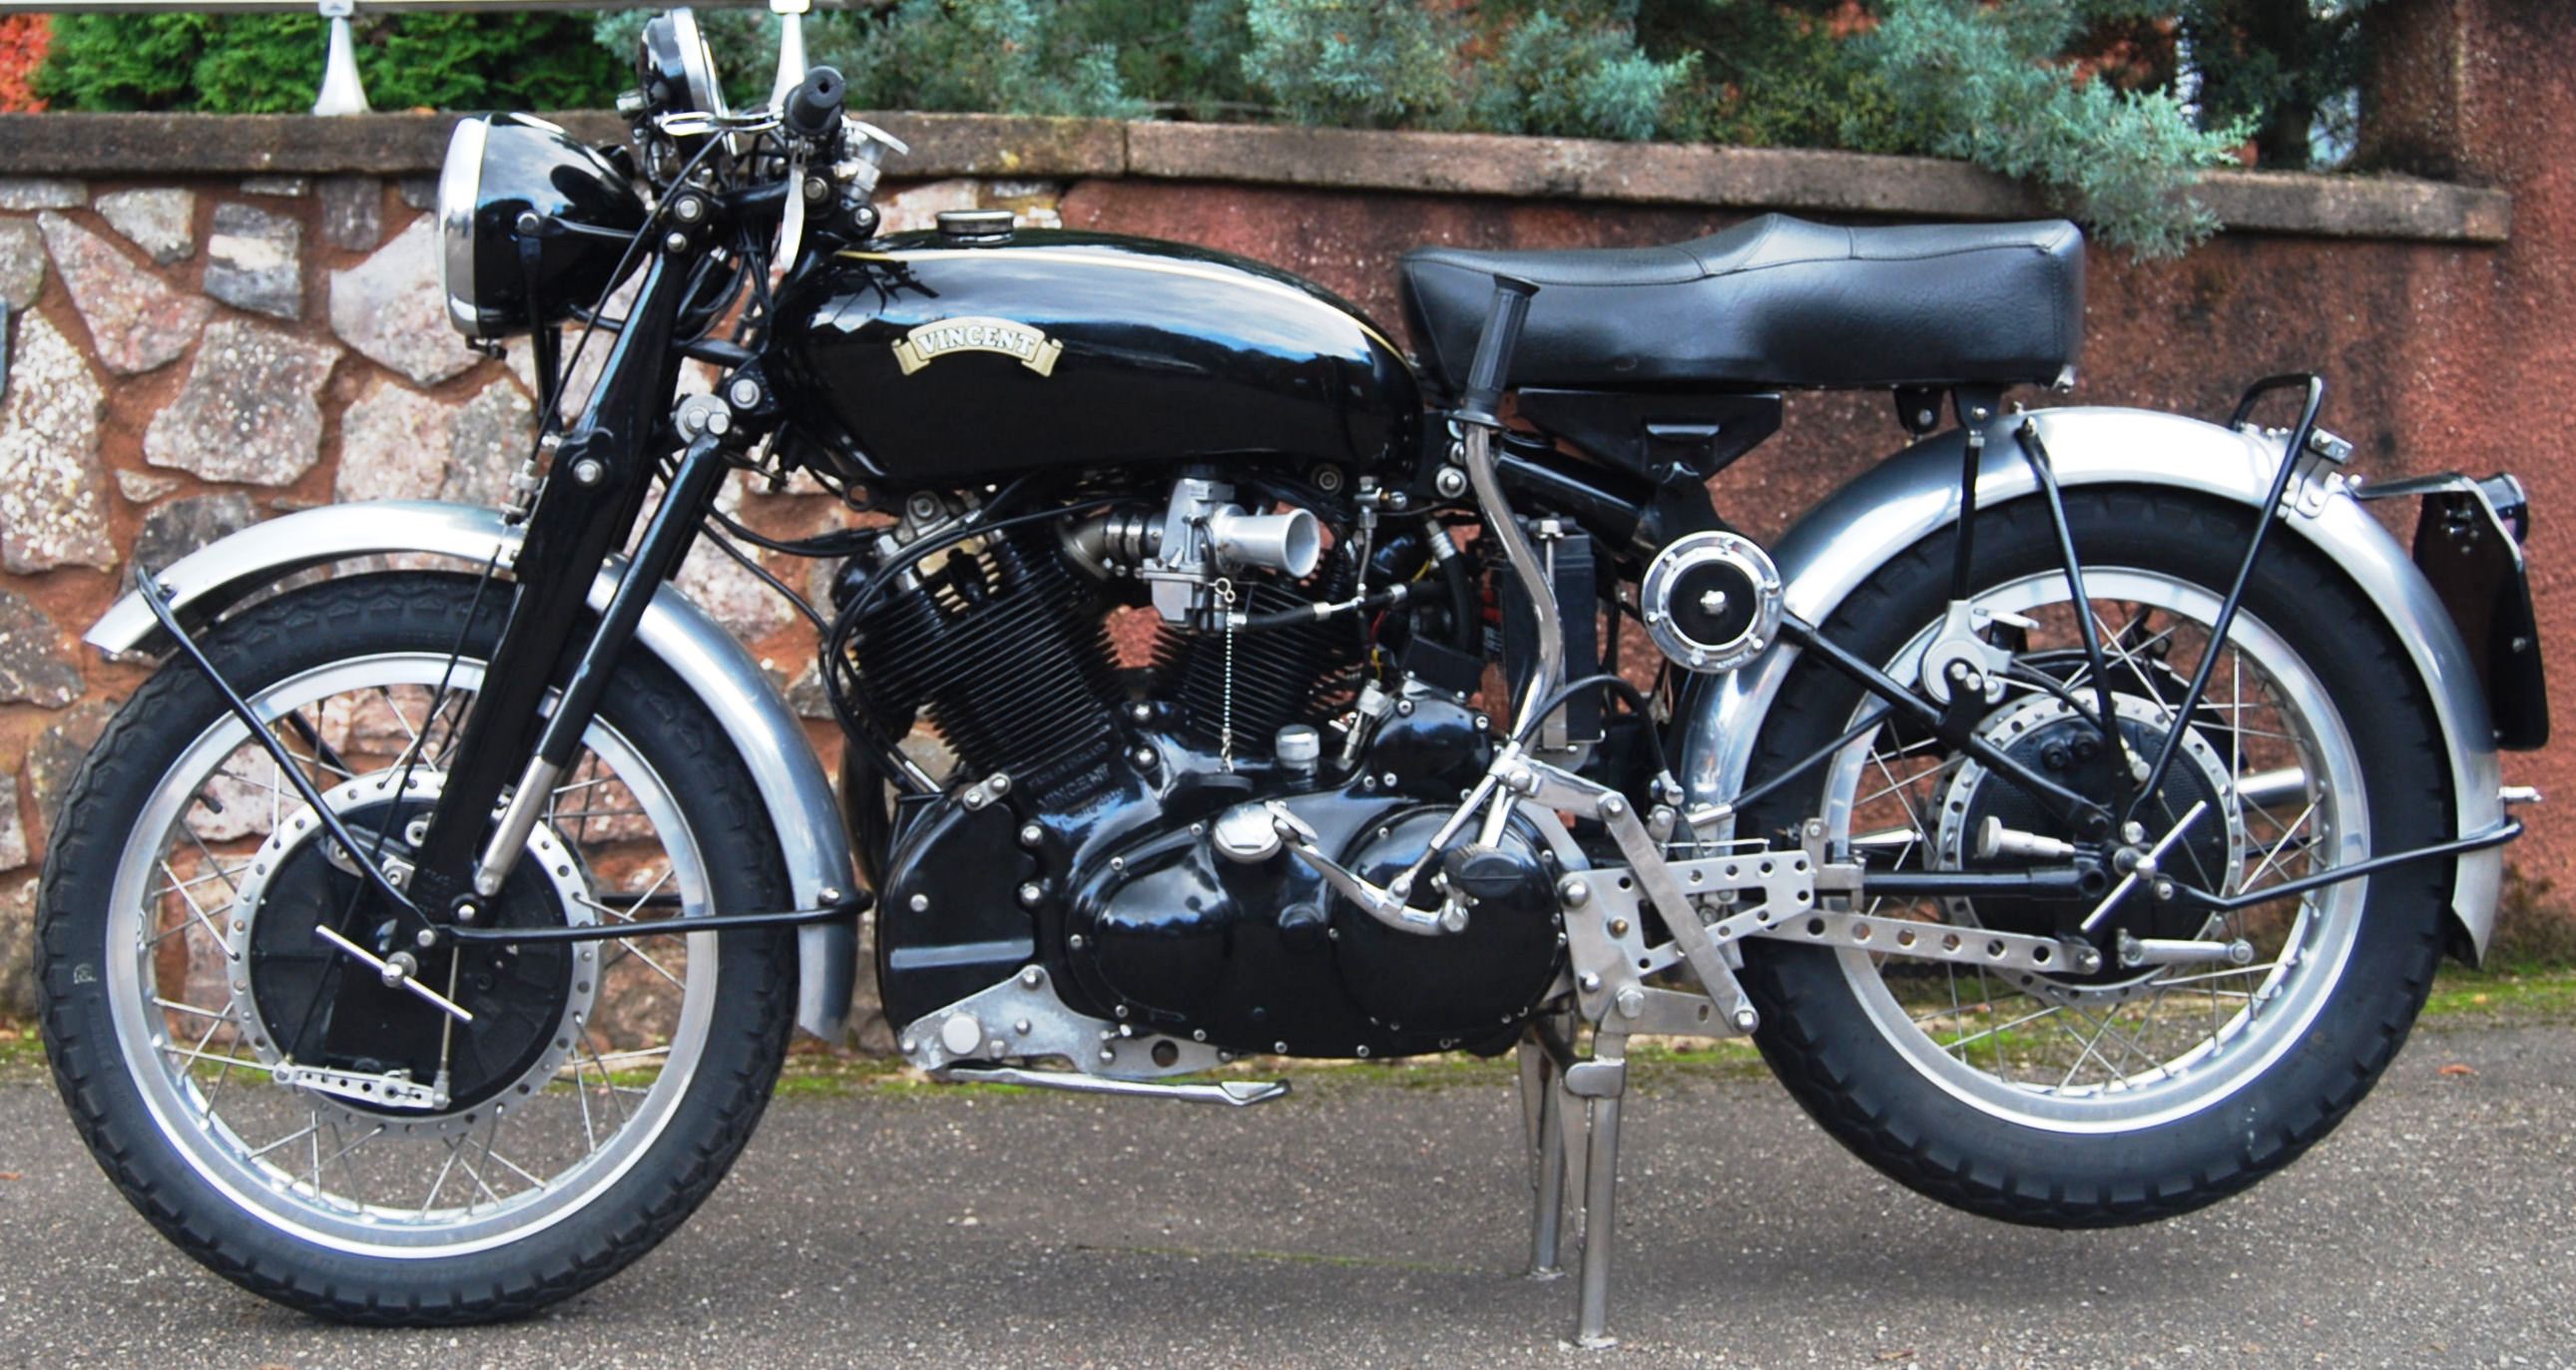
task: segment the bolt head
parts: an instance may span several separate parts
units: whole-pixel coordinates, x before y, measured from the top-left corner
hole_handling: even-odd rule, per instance
[[[926,912],[930,906],[930,901],[925,893],[914,893],[907,902],[909,908],[912,912],[919,913]]]
[[[604,469],[601,463],[594,459],[585,458],[576,462],[573,467],[573,474],[577,483],[584,486],[597,485],[604,475]]]
[[[1043,900],[1045,891],[1042,884],[1033,881],[1023,883],[1018,890],[1018,899],[1024,906],[1035,907]]]
[[[1018,839],[1023,846],[1035,847],[1043,841],[1044,831],[1040,825],[1033,822],[1022,826],[1018,834]]]
[[[1586,973],[1581,976],[1578,982],[1580,989],[1587,993],[1597,991],[1601,986],[1602,982],[1600,976],[1595,973]]]
[[[749,376],[736,378],[728,388],[728,400],[738,408],[752,408],[760,402],[762,394],[759,384]]]
[[[1043,982],[1044,973],[1039,967],[1030,966],[1024,968],[1020,973],[1018,978],[1021,985],[1033,989]]]
[[[1757,1029],[1759,1022],[1758,1014],[1749,1006],[1736,1011],[1733,1019],[1736,1026],[1741,1032],[1750,1033]]]
[[[1579,907],[1587,903],[1591,895],[1588,883],[1579,878],[1569,877],[1560,885],[1560,894],[1563,904],[1568,907]]]

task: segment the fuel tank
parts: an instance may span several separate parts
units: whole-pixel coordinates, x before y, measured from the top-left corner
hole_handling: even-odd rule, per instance
[[[928,232],[889,236],[814,264],[781,289],[773,350],[782,397],[807,443],[847,478],[944,485],[1016,475],[1043,467],[1264,458],[1302,469],[1330,463],[1361,471],[1411,456],[1420,415],[1416,379],[1397,346],[1354,307],[1299,277],[1227,254],[1178,244],[1080,231],[1020,231],[972,241]]]

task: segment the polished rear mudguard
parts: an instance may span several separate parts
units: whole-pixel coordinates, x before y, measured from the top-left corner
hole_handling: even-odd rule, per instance
[[[714,715],[755,780],[785,858],[797,908],[835,904],[852,889],[852,860],[832,790],[799,721],[754,661],[726,631],[669,585],[663,585],[644,614],[635,640],[682,679]],[[494,559],[507,572],[519,549],[522,532],[489,509],[433,502],[385,501],[329,506],[289,515],[231,535],[157,571],[182,622],[200,626],[248,596],[298,571],[374,556],[427,553],[479,569]],[[833,923],[799,927],[798,1026],[836,1043],[845,1029],[856,969],[854,925]],[[84,640],[107,653],[165,650],[171,646],[141,597],[128,593],[94,625]],[[624,558],[612,558],[588,592],[593,610],[604,609],[624,569]]]
[[[2388,618],[2432,700],[2447,745],[2455,810],[2453,836],[2487,832],[2503,821],[2496,737],[2479,673],[2451,617],[2406,552],[2361,506],[2332,468],[2312,461],[2313,469],[2292,480],[2283,530],[2310,543],[2335,562]],[[2163,413],[2115,408],[2066,408],[2002,415],[1989,426],[1977,486],[1978,507],[1988,508],[2037,491],[2036,481],[2012,432],[2026,417],[2035,424],[2062,486],[2159,486],[2262,507],[2283,457],[2283,438]],[[1957,521],[1965,433],[1956,429],[1914,445],[1858,478],[1804,516],[1771,550],[1786,582],[1787,609],[1811,623],[1823,623],[1852,591],[1905,549]],[[1740,791],[1762,722],[1797,659],[1797,648],[1784,643],[1742,671],[1699,679],[1688,703],[1682,775],[1693,804],[1722,801]],[[2500,848],[2458,855],[2450,908],[2456,923],[2455,949],[2472,961],[2482,957],[2493,922],[2504,863]]]

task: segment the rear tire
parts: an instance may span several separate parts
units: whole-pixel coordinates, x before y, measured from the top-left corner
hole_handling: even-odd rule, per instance
[[[170,1240],[215,1272],[264,1297],[320,1317],[367,1324],[457,1325],[525,1315],[599,1282],[651,1250],[709,1195],[749,1138],[774,1085],[792,1020],[792,936],[773,929],[611,942],[559,982],[596,995],[552,1029],[540,1018],[519,1085],[450,1115],[365,1112],[269,1080],[253,1050],[285,1032],[221,988],[246,958],[199,944],[239,914],[277,906],[221,902],[258,855],[260,835],[290,829],[301,802],[241,786],[242,757],[266,762],[209,684],[182,661],[152,677],[122,708],[74,779],[48,847],[39,920],[44,1039],[58,1088],[94,1157],[127,1200]],[[751,777],[704,706],[667,669],[648,661],[623,669],[587,741],[597,787],[586,794],[625,794],[653,826],[595,842],[586,798],[577,831],[558,801],[539,831],[558,833],[566,876],[611,904],[626,895],[592,854],[616,843],[699,907],[782,908],[789,894],[779,851]],[[245,696],[284,708],[322,681],[400,680],[374,687],[395,717],[459,644],[476,677],[499,634],[502,594],[469,613],[476,581],[448,574],[345,578],[280,596],[217,625],[203,636],[208,655]],[[374,700],[361,685],[336,685],[359,702],[312,710],[350,773],[373,775],[354,721]],[[302,1139],[259,1152],[254,1124],[309,1109],[334,1146],[363,1137],[345,1156],[329,1156],[317,1130],[309,1182]],[[522,1185],[494,1158],[508,1138],[543,1184]],[[139,862],[173,881],[123,910]],[[498,1023],[514,981],[472,1000]],[[412,1217],[414,1157],[436,1178]],[[281,816],[244,835],[245,805]],[[535,1038],[559,1033],[587,1042],[555,1053]],[[674,1024],[661,1048],[626,1049],[667,1023]],[[434,739],[440,715],[434,699],[419,729]],[[576,1103],[581,1135],[558,1134]],[[568,901],[559,917],[593,918]],[[676,833],[651,820],[676,813]]]
[[[1799,1103],[1853,1153],[1908,1188],[1962,1209],[2011,1222],[2063,1227],[2123,1225],[2184,1213],[2236,1192],[2289,1163],[2333,1128],[2362,1098],[2402,1045],[2429,988],[2442,947],[2451,862],[2426,861],[2314,893],[2281,937],[2315,952],[2241,981],[2186,981],[2170,966],[2127,1002],[2106,993],[2080,1000],[2046,979],[2030,999],[1999,1000],[1953,981],[1946,1009],[1919,969],[1880,975],[1862,953],[1757,940],[1745,944],[1745,985],[1761,1010],[1760,1051]],[[2274,535],[2248,592],[2235,648],[2258,629],[2272,643],[2270,669],[2308,675],[2297,687],[2334,717],[2308,719],[2321,740],[2301,744],[2311,814],[2342,784],[2337,816],[2295,844],[2315,870],[2355,857],[2348,845],[2323,861],[2321,849],[2363,831],[2372,854],[2445,840],[2451,804],[2437,721],[2403,649],[2378,611],[2332,564],[2294,536]],[[2251,512],[2162,491],[2099,487],[2068,492],[2069,518],[2088,573],[2132,567],[2131,585],[2201,586],[2212,604],[2229,584],[2252,526]],[[1831,638],[1904,678],[1947,603],[1953,540],[1944,532],[1902,553],[1854,592],[1825,627]],[[1858,720],[1859,688],[1811,657],[1792,673],[1768,719],[1749,774],[1756,780],[1828,745]],[[2031,499],[1979,513],[1975,583],[1982,604],[1993,586],[2064,587],[2045,506]],[[1868,794],[1831,763],[1747,815],[1738,832],[1796,846],[1802,820]],[[2014,1053],[2047,1053],[2048,1014],[2013,1025],[2022,1012],[2068,1001],[2093,1006],[2076,1036],[2093,1035],[2063,1086],[2015,1073]],[[2162,1006],[2208,985],[2213,1045],[2143,1068],[2164,1055]],[[2134,1011],[2140,1049],[2102,1043]],[[2087,1069],[2135,1078],[2081,1090],[2070,1082]],[[2220,982],[2248,985],[2241,1010],[2218,998]],[[1869,826],[1843,809],[1837,841]],[[1882,854],[1907,841],[1874,828]],[[2249,748],[2241,704],[2232,746]]]

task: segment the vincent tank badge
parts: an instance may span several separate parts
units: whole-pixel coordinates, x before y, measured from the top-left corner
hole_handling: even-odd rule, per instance
[[[903,373],[908,376],[946,355],[967,351],[993,352],[1013,357],[1043,378],[1050,375],[1063,346],[1039,329],[998,317],[973,316],[940,320],[915,327],[892,346]]]

